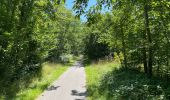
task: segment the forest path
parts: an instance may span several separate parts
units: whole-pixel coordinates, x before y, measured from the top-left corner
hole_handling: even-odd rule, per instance
[[[84,68],[81,63],[80,61],[77,61],[74,66],[70,68],[62,75],[61,75],[59,79],[57,80],[47,89],[36,99],[38,100],[85,100],[86,94],[86,85],[85,87],[86,80]]]

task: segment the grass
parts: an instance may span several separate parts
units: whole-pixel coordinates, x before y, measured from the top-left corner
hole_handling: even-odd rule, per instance
[[[88,90],[88,95],[87,99],[90,100],[97,100],[99,99],[95,99],[98,98],[100,94],[99,95],[98,87],[100,83],[100,80],[103,76],[104,75],[109,72],[113,70],[115,68],[117,68],[118,64],[116,64],[113,62],[101,62],[99,63],[95,64],[97,63],[90,64],[85,67],[86,75],[87,85],[88,89],[87,92]]]
[[[17,94],[16,98],[13,99],[17,100],[33,100],[39,96],[49,85],[59,77],[62,73],[66,71],[69,65],[56,64],[52,63],[54,64],[50,63],[45,63],[43,66],[42,70],[42,74],[41,79],[35,79],[29,86],[29,87],[23,90]]]
[[[81,58],[81,56],[70,56],[69,61],[69,62],[62,63],[56,62],[51,62],[49,61],[42,64],[42,68],[40,73],[36,74],[34,78],[34,74],[32,74],[28,77],[28,81],[27,79],[17,80],[11,84],[10,83],[10,87],[5,87],[5,92],[0,95],[0,100],[5,100],[3,99],[12,100],[33,100],[35,99],[51,84],[62,74],[67,70],[67,68],[73,65],[73,63]]]
[[[73,65],[76,60],[80,59],[80,57],[79,57],[74,56],[70,58],[68,63],[63,64],[48,62],[44,63],[42,69],[42,76],[38,79],[33,80],[33,81],[29,86],[29,87],[20,91],[14,99],[15,100],[33,100],[37,98],[45,89],[57,79],[58,79],[60,75],[64,73],[68,68],[69,67]]]
[[[112,62],[109,63],[102,63],[87,65],[86,67],[88,95],[88,100],[170,100],[170,83],[167,81],[162,79],[156,78],[158,77],[149,78],[143,73],[136,70],[128,69],[124,69],[120,67],[117,67],[120,65]]]

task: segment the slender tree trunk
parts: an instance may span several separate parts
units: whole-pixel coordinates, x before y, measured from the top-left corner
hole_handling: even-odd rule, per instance
[[[159,59],[161,59],[159,55],[158,56],[157,65],[158,63],[157,70],[157,75],[160,76],[160,68],[161,64]]]
[[[144,16],[145,20],[145,24],[146,32],[148,40],[148,76],[151,77],[152,75],[152,68],[153,64],[152,66],[153,60],[153,54],[152,45],[152,41],[151,34],[149,26],[149,21],[148,12],[149,8],[148,4],[148,0],[145,0],[144,9],[144,14],[145,18]]]
[[[147,37],[145,32],[144,31],[143,36],[144,41],[142,50],[143,56],[143,60],[142,58],[144,67],[144,71],[147,75],[148,71],[147,60],[147,56],[146,45],[146,41]]]
[[[147,61],[146,48],[145,46],[142,51],[143,53],[143,63],[144,67],[144,71],[147,75],[148,70]]]
[[[127,68],[127,59],[126,50],[125,41],[125,37],[123,31],[123,27],[121,25],[121,29],[122,39],[122,47],[123,45],[122,49],[124,58],[123,64],[124,62],[124,67]]]

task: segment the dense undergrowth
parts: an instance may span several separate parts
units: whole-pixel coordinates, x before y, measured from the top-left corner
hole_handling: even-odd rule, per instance
[[[170,85],[168,81],[156,77],[150,78],[147,77],[146,74],[143,73],[136,70],[128,69],[126,69],[115,67],[119,65],[118,64],[112,63],[105,63],[101,64],[93,64],[86,67],[87,79],[88,95],[88,99],[91,100],[169,100],[170,98]]]

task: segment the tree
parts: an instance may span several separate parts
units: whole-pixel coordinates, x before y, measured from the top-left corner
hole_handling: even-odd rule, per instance
[[[147,0],[142,1],[140,0],[135,0],[131,1],[125,0],[118,0],[114,1],[110,0],[98,0],[96,5],[90,9],[89,13],[86,15],[94,17],[88,17],[88,23],[97,25],[99,23],[95,21],[96,16],[97,17],[101,15],[94,16],[96,14],[100,13],[100,10],[101,12],[103,6],[110,7],[110,14],[112,17],[112,24],[104,31],[108,30],[111,31],[106,33],[111,33],[114,35],[112,36],[117,36],[117,41],[112,39],[116,37],[104,37],[107,38],[111,38],[106,40],[108,40],[113,41],[108,45],[112,48],[116,47],[117,49],[123,53],[124,59],[123,64],[126,66],[139,66],[142,64],[144,65],[140,66],[144,68],[144,72],[150,77],[151,77],[157,65],[157,71],[158,69],[160,73],[160,66],[162,66],[162,71],[166,69],[166,71],[162,73],[166,74],[168,73],[169,61],[169,54],[168,50],[165,46],[169,45],[169,34],[168,36],[169,30],[168,26],[169,24],[169,9],[168,11],[169,5],[168,0],[162,0],[164,1],[156,0],[149,1]],[[78,16],[85,12],[88,2],[88,0],[76,0],[75,3],[74,8],[77,12]],[[106,32],[103,32],[102,32],[103,35],[100,34],[99,37],[105,36]],[[106,26],[110,24],[109,23],[107,22],[102,25]],[[114,42],[117,43],[121,42],[122,43],[115,46]],[[166,66],[166,68],[163,68],[162,64]],[[107,16],[105,15],[103,14],[103,16]],[[167,62],[165,63],[162,62]]]
[[[66,36],[63,37],[65,41],[64,41],[64,49],[66,46],[66,51],[63,52],[69,53],[73,51],[72,47],[81,45],[81,38],[80,38],[82,33],[80,28],[77,27],[82,25],[79,20],[75,19],[72,13],[63,6],[63,0],[1,0],[0,3],[0,61],[0,73],[1,77],[0,78],[0,98],[2,94],[6,98],[4,99],[9,99],[13,98],[16,94],[18,92],[22,89],[27,87],[31,82],[35,78],[39,77],[41,73],[41,68],[42,68],[41,64],[43,63],[45,58],[49,56],[49,52],[55,48],[57,48],[57,51],[62,51],[57,44],[59,43],[59,39],[61,39],[59,35],[64,31],[62,31],[63,27],[66,31],[65,32]],[[75,44],[76,42],[80,43],[79,45]],[[63,43],[61,40],[60,44]],[[75,27],[76,31],[73,29]],[[66,25],[64,27],[62,25]],[[76,51],[78,51],[78,47]]]

